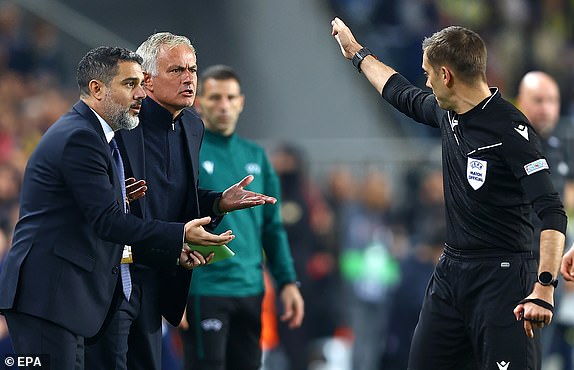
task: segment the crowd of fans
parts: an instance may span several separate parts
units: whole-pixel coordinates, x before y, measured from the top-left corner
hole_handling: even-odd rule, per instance
[[[376,0],[330,0],[332,8],[352,28],[360,41],[415,84],[424,87],[424,78],[421,67],[421,40],[448,25],[460,25],[471,28],[482,36],[489,48],[487,77],[490,84],[499,87],[504,96],[511,98],[516,96],[519,80],[526,72],[535,69],[549,73],[559,81],[563,103],[562,114],[569,117],[573,114],[574,92],[574,5],[571,1],[563,0],[538,1],[532,0],[471,0],[467,1],[445,0],[408,0],[398,1]],[[423,135],[429,131],[420,130]]]
[[[324,179],[312,178],[308,172],[306,155],[291,144],[277,148],[272,154],[273,164],[281,179],[283,216],[306,304],[306,317],[301,329],[294,331],[285,330],[280,323],[271,329],[271,344],[265,348],[267,365],[275,370],[286,369],[405,369],[410,340],[426,284],[441,250],[444,237],[444,205],[440,167],[435,163],[421,163],[398,182],[402,189],[397,189],[397,181],[376,167],[361,170],[334,163],[330,175]],[[574,69],[574,6],[570,1],[494,0],[457,1],[453,0],[331,0],[334,10],[359,32],[357,36],[414,82],[423,79],[420,66],[420,43],[423,37],[448,24],[463,24],[479,31],[489,46],[489,80],[500,87],[506,96],[514,96],[519,77],[526,71],[535,68],[550,72],[560,81],[566,116],[572,114]],[[65,82],[58,33],[48,22],[24,13],[11,3],[0,3],[0,258],[9,247],[11,234],[18,215],[18,201],[21,179],[28,156],[43,133],[77,98],[76,88]],[[172,367],[177,367],[179,348],[176,332],[171,330],[165,353],[171,353]],[[7,330],[0,322],[0,350],[6,341]]]

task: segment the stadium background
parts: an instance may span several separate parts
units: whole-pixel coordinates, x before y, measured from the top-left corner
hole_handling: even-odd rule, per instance
[[[19,181],[27,158],[41,134],[76,100],[75,65],[88,49],[101,45],[117,45],[134,49],[152,32],[167,31],[188,36],[197,48],[199,68],[221,63],[231,65],[240,73],[247,104],[239,123],[239,133],[262,144],[275,159],[280,148],[286,156],[294,155],[302,182],[284,184],[290,194],[298,194],[289,200],[304,210],[304,218],[285,216],[291,231],[312,233],[314,242],[304,254],[294,245],[295,258],[306,258],[306,277],[322,302],[311,302],[309,320],[313,321],[313,304],[319,312],[326,303],[333,310],[331,327],[310,329],[312,340],[335,333],[347,333],[348,324],[334,292],[356,279],[342,258],[350,245],[359,250],[381,239],[392,260],[401,265],[441,232],[440,188],[435,175],[441,157],[436,133],[412,122],[391,110],[349,62],[344,60],[330,33],[330,20],[339,15],[352,29],[359,41],[422,88],[424,81],[420,66],[422,38],[447,25],[458,24],[472,28],[484,37],[489,51],[488,79],[491,85],[499,86],[504,96],[513,100],[519,79],[525,72],[534,69],[546,70],[558,80],[562,95],[562,121],[559,128],[570,154],[574,148],[572,144],[574,96],[574,2],[566,0],[264,0],[154,1],[0,0],[0,223],[4,250],[9,244],[10,234],[17,215]],[[360,241],[344,228],[363,230],[370,223],[370,241]],[[381,281],[390,289],[383,297],[390,302],[399,281]],[[562,357],[548,356],[549,366],[559,369]],[[548,352],[562,353],[552,341],[548,333]],[[281,158],[277,164],[279,172],[293,170],[281,168]],[[380,330],[385,339],[387,328]]]

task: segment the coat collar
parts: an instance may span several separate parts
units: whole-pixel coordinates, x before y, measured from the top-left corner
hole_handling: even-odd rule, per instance
[[[73,109],[79,114],[91,125],[92,125],[101,138],[107,143],[103,128],[98,119],[96,115],[88,105],[84,101],[80,100],[74,104]]]

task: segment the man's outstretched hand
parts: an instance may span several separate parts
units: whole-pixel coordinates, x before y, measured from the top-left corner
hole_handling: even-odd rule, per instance
[[[222,196],[219,201],[218,207],[220,212],[223,213],[241,209],[248,208],[265,204],[275,204],[278,199],[266,195],[247,190],[244,188],[253,181],[254,177],[253,175],[248,175],[239,182],[233,185],[224,191]]]
[[[132,177],[125,179],[126,196],[128,203],[136,200],[142,198],[147,190],[147,188],[145,180],[140,180],[136,181],[136,179]]]
[[[207,246],[213,246],[226,244],[235,238],[235,236],[230,229],[220,234],[213,234],[205,230],[204,226],[208,226],[212,219],[208,216],[199,219],[195,219],[190,221],[185,224],[184,233],[185,231],[185,241],[191,244]]]

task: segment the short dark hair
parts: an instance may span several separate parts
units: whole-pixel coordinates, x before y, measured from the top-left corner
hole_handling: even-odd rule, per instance
[[[220,65],[211,66],[205,69],[200,76],[197,88],[198,95],[202,95],[203,85],[207,79],[224,80],[228,80],[232,79],[237,81],[240,86],[241,82],[237,74],[231,67],[224,65]]]
[[[89,82],[94,79],[102,81],[106,86],[115,77],[118,71],[118,63],[124,61],[142,64],[142,58],[134,52],[125,48],[101,46],[90,50],[79,62],[77,70],[77,81],[81,96],[86,96],[90,94],[89,87]]]
[[[439,66],[444,65],[448,66],[454,70],[464,82],[471,83],[480,80],[486,81],[486,68],[487,52],[485,44],[481,37],[475,32],[469,29],[459,26],[449,26],[424,39],[422,43],[422,48],[426,55],[428,61],[432,68],[436,70]]]

